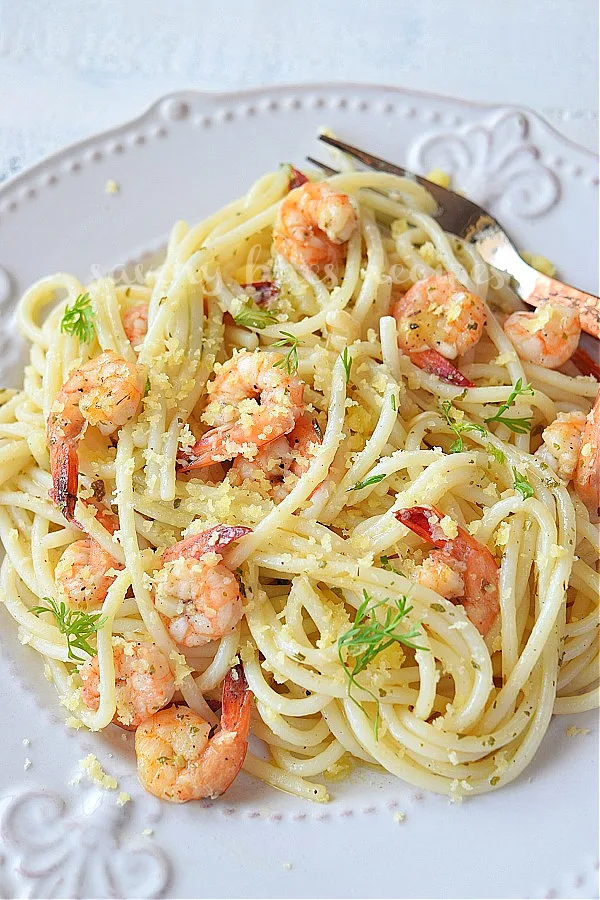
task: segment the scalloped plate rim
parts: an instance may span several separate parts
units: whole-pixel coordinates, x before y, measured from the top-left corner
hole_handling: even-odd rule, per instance
[[[367,90],[388,92],[400,96],[458,104],[467,108],[494,111],[510,111],[523,113],[545,129],[555,140],[568,146],[570,150],[583,154],[591,162],[600,160],[600,155],[565,136],[538,112],[527,106],[513,103],[473,101],[448,95],[385,84],[360,82],[333,81],[327,82],[285,83],[270,86],[254,87],[228,91],[215,91],[195,89],[184,89],[163,94],[146,106],[139,114],[107,128],[94,132],[87,137],[70,143],[42,157],[39,161],[10,177],[0,185],[0,199],[19,185],[20,181],[35,174],[54,162],[60,162],[73,152],[81,150],[100,139],[109,138],[125,129],[135,126],[153,118],[163,104],[169,101],[185,102],[191,97],[216,101],[232,101],[274,93],[344,90]]]

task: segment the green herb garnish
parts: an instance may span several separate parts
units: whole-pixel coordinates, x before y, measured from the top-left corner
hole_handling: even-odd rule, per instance
[[[382,481],[386,476],[385,474],[379,474],[370,477],[362,481],[355,484],[355,485],[348,489],[348,492],[353,491],[357,491],[362,489],[368,486],[376,484]]]
[[[502,463],[506,462],[506,457],[505,453],[490,442],[487,446],[487,451],[490,456],[498,463]]]
[[[296,373],[298,369],[299,363],[297,348],[301,342],[292,334],[287,332],[281,331],[282,339],[277,341],[272,344],[273,347],[289,347],[290,348],[284,357],[279,361],[275,363],[275,367],[282,367],[288,374],[292,375]]]
[[[379,557],[379,562],[381,567],[386,570],[396,574],[403,575],[403,573],[392,565],[387,555],[383,555]]]
[[[346,379],[346,383],[349,382],[352,363],[352,358],[347,347],[346,346],[340,356],[344,367]]]
[[[275,316],[271,313],[265,310],[261,310],[252,303],[248,302],[242,306],[240,311],[234,318],[235,323],[243,327],[253,328],[261,330],[277,321]]]
[[[534,490],[528,479],[524,476],[514,467],[512,468],[514,479],[513,488],[522,495],[524,499],[534,496]]]
[[[391,406],[393,411],[397,411],[396,397],[395,394],[391,394]]]
[[[391,605],[388,598],[375,602],[363,588],[363,601],[357,609],[353,626],[338,639],[338,656],[348,679],[348,697],[364,712],[363,705],[352,695],[352,688],[357,687],[367,692],[378,706],[374,726],[375,739],[378,739],[379,719],[379,699],[372,691],[359,684],[356,679],[379,654],[395,643],[399,643],[416,650],[426,650],[413,642],[421,634],[415,626],[404,632],[395,631],[402,621],[411,611],[413,607],[407,606],[407,598],[403,595]],[[377,619],[376,610],[387,606],[383,623]],[[343,650],[347,651],[345,660]]]
[[[532,417],[505,417],[504,414],[513,404],[517,397],[524,394],[535,394],[530,384],[523,385],[520,377],[515,384],[507,400],[501,404],[494,416],[485,419],[485,423],[496,422],[506,425],[512,431],[517,434],[526,434],[531,430],[532,422]]]
[[[458,421],[454,415],[455,409],[450,400],[445,400],[440,404],[440,408],[446,422],[450,429],[457,437],[450,446],[449,451],[451,453],[463,452],[464,448],[464,442],[462,436],[462,432],[475,431],[483,437],[488,436],[488,431],[482,426],[475,423]]]
[[[65,310],[61,324],[61,332],[71,335],[77,336],[80,341],[84,343],[90,343],[94,336],[94,323],[93,325],[94,314],[89,293],[86,292],[78,296],[72,306],[67,306]]]
[[[105,624],[106,619],[99,614],[91,614],[81,611],[69,609],[64,602],[57,603],[53,598],[44,597],[43,599],[47,606],[40,605],[31,608],[31,612],[37,615],[49,611],[53,616],[60,633],[66,636],[69,659],[81,663],[83,659],[75,654],[73,650],[79,650],[92,656],[97,652],[86,640],[95,633]]]

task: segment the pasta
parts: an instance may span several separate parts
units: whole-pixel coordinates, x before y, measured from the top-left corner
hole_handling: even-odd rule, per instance
[[[193,227],[176,223],[162,264],[134,285],[103,278],[87,286],[66,273],[44,278],[28,290],[19,305],[18,322],[32,349],[20,391],[3,391],[0,409],[0,535],[6,552],[0,574],[2,601],[17,624],[19,640],[41,655],[73,727],[106,728],[115,717],[124,725],[141,724],[124,697],[133,676],[118,673],[141,641],[167,660],[160,708],[174,699],[212,727],[227,673],[242,671],[254,698],[250,729],[254,739],[243,769],[270,785],[310,800],[327,800],[329,782],[359,763],[375,765],[409,783],[456,798],[503,787],[527,768],[553,716],[594,708],[598,703],[598,591],[596,530],[575,485],[553,471],[551,458],[540,450],[543,429],[571,414],[584,424],[598,391],[594,379],[576,374],[570,362],[557,371],[521,359],[501,325],[518,301],[468,244],[438,228],[430,195],[412,180],[345,168],[322,184],[285,167],[260,179],[245,196]],[[474,297],[461,338],[481,310],[481,332],[466,350],[432,358],[399,343],[400,320],[394,306],[414,284],[430,278],[456,279],[464,296]],[[242,592],[243,609],[217,637],[185,612],[196,579],[215,577],[216,565],[229,590]],[[114,377],[88,365],[98,359],[123,361],[133,410],[108,433],[81,400]],[[216,400],[246,364],[263,386],[239,399]],[[67,385],[78,371],[89,372],[72,401],[79,434],[66,436]],[[79,465],[63,506],[47,448],[51,435],[53,467]],[[470,595],[471,562],[493,573]],[[168,548],[187,547],[165,575]],[[88,697],[92,668],[98,681],[94,704]],[[208,463],[196,466],[212,435]],[[187,643],[177,637],[182,626],[194,631]],[[309,430],[292,442],[299,419]],[[232,422],[243,434],[233,451]],[[74,577],[85,603],[73,601]],[[206,533],[216,536],[197,554]]]

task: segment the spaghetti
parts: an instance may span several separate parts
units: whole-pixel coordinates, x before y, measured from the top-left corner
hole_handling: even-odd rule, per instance
[[[222,733],[237,734],[225,715],[239,699],[233,683],[243,675],[254,697],[250,729],[258,743],[243,762],[244,770],[273,786],[308,799],[327,800],[326,782],[361,762],[374,764],[412,784],[457,798],[505,786],[530,764],[554,713],[574,713],[598,704],[598,592],[596,532],[576,486],[555,474],[556,461],[540,450],[544,428],[579,417],[582,431],[598,386],[567,363],[559,372],[520,359],[501,323],[518,302],[471,246],[438,228],[432,198],[406,178],[347,169],[319,184],[284,166],[260,179],[246,195],[194,227],[176,223],[162,264],[133,285],[102,279],[86,287],[64,273],[40,280],[22,298],[17,319],[32,348],[21,391],[4,391],[0,408],[0,535],[6,551],[1,570],[2,599],[18,626],[19,639],[39,653],[74,726],[100,730],[115,720],[134,728],[138,707],[126,709],[140,659],[122,674],[123,658],[150,644],[167,662],[158,706],[186,704],[185,727],[212,726],[224,682]],[[442,315],[469,296],[478,309],[459,329],[472,338],[456,357],[445,345],[423,350],[397,338],[407,326],[405,294],[416,282],[450,289],[428,301]],[[117,357],[139,378],[133,412],[111,429],[91,417],[90,392],[106,385],[99,363]],[[218,577],[242,594],[239,613],[214,636],[216,609],[188,610],[198,583]],[[78,465],[71,510],[61,503],[48,451],[48,420],[58,421],[61,466]],[[179,764],[155,751],[174,717],[166,709],[159,724],[143,724],[145,767],[174,766],[193,779],[186,749]],[[172,796],[158,780],[152,789],[168,799],[190,799],[178,788]],[[173,622],[183,615],[194,636],[184,639]],[[103,588],[95,593],[98,553],[104,559]],[[68,414],[78,419],[76,440],[63,423]],[[168,550],[183,541],[180,558],[169,561]],[[75,389],[73,373],[88,372]],[[298,382],[301,400],[289,400]]]

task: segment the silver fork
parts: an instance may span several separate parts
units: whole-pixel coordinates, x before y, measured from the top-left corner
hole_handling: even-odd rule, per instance
[[[525,303],[536,306],[545,301],[551,300],[576,308],[579,312],[582,329],[595,337],[600,338],[600,298],[563,283],[539,272],[522,259],[506,232],[496,219],[474,202],[405,169],[337,139],[321,134],[318,139],[340,150],[372,169],[410,178],[422,185],[430,192],[437,204],[436,220],[443,229],[473,243],[484,260],[511,277],[514,290]],[[311,157],[306,158],[328,174],[338,174],[337,170]]]

